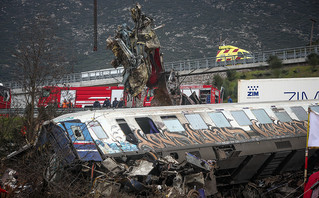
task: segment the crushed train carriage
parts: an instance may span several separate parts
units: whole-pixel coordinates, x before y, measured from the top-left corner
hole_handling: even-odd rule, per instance
[[[182,195],[189,193],[194,193],[194,188],[197,193],[204,192],[206,196],[217,193],[219,187],[227,186],[235,184],[246,183],[253,179],[261,178],[290,171],[300,170],[304,163],[304,151],[306,143],[307,119],[307,113],[308,107],[315,111],[319,112],[318,100],[277,102],[242,104],[215,104],[157,107],[128,109],[102,110],[82,112],[63,115],[44,125],[42,129],[42,134],[47,134],[57,153],[63,153],[64,164],[69,164],[76,161],[101,163],[116,175],[120,170],[125,169],[120,163],[132,161],[139,163],[129,171],[128,178],[139,175],[145,177],[144,181],[151,180],[152,174],[164,174],[174,179],[170,184]],[[175,162],[165,170],[154,173],[155,165],[151,162],[142,160],[146,155],[155,160],[169,158]],[[137,192],[136,182],[145,188],[146,184],[141,184],[139,180],[128,180]],[[175,168],[186,162],[193,167],[182,170]],[[310,156],[318,154],[318,150],[311,150]],[[155,182],[146,183],[150,186]],[[197,181],[191,180],[190,176]],[[188,185],[177,185],[182,183]]]

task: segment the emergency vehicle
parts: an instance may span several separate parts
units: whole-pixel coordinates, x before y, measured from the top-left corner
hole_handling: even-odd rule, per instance
[[[10,109],[11,105],[11,92],[9,88],[4,87],[2,83],[0,83],[0,109]]]
[[[42,94],[39,100],[38,106],[42,106],[46,107],[50,104],[55,105],[60,108],[64,100],[71,101],[73,107],[80,108],[89,107],[93,107],[93,103],[97,100],[100,102],[101,106],[107,97],[112,102],[116,96],[117,100],[123,97],[123,93],[124,87],[122,86],[98,87],[64,87],[48,86],[42,88]]]
[[[224,45],[226,46],[219,46],[219,50],[217,53],[216,58],[216,62],[220,62],[236,60],[247,59],[251,59],[252,57],[251,53],[250,52],[240,48],[234,46],[228,45]]]
[[[181,85],[180,88],[181,92],[189,96],[194,92],[196,93],[202,103],[207,104],[212,104],[221,103],[222,99],[220,90],[211,85]],[[152,89],[147,89],[147,91],[146,95],[144,99],[143,105],[144,107],[151,106],[151,102],[154,97],[154,91],[156,88]]]

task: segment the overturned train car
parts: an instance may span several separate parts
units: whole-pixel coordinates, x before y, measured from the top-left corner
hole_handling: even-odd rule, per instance
[[[51,143],[54,141],[56,153],[60,150],[68,151],[63,153],[63,159],[66,164],[76,161],[86,161],[101,162],[109,157],[123,161],[137,158],[151,152],[160,157],[170,156],[181,163],[187,159],[186,152],[203,160],[214,162],[213,183],[215,189],[221,186],[244,183],[256,179],[289,171],[299,170],[303,168],[307,133],[308,108],[319,112],[318,101],[302,101],[277,102],[242,104],[231,103],[225,104],[214,104],[141,108],[123,109],[109,109],[68,114],[58,117],[44,125],[43,130],[51,132]],[[317,150],[311,150],[310,157],[317,154]]]

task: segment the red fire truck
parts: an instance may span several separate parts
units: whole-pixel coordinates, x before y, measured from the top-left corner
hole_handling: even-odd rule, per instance
[[[221,94],[220,90],[219,90],[211,85],[181,85],[180,88],[181,92],[189,96],[194,92],[196,93],[202,103],[206,104],[210,104],[221,103],[222,101]],[[145,97],[144,100],[143,106],[151,106],[151,100],[153,99],[154,95],[154,89],[147,89],[147,92]]]
[[[0,83],[0,109],[9,109],[11,106],[11,92],[9,88],[4,87],[2,83]]]
[[[100,102],[101,106],[106,98],[110,98],[111,103],[116,97],[118,101],[123,95],[124,86],[98,87],[66,87],[46,86],[48,87],[43,87],[42,91],[42,95],[39,100],[38,106],[42,106],[46,107],[50,104],[55,105],[58,107],[62,107],[63,100],[71,101],[73,107],[80,108],[89,107],[93,107],[93,103],[97,100]]]

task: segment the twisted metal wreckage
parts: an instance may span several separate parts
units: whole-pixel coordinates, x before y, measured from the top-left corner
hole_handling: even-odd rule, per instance
[[[138,95],[146,85],[150,87],[156,86],[163,72],[162,62],[160,52],[160,43],[154,29],[152,28],[153,24],[153,19],[141,13],[141,5],[137,4],[131,11],[131,15],[135,26],[132,31],[126,24],[119,25],[114,38],[110,37],[107,40],[107,49],[111,49],[116,58],[111,63],[115,69],[120,65],[123,65],[124,69],[123,78],[123,83],[125,87],[125,91],[129,93],[134,97]]]
[[[163,24],[154,28],[154,20],[148,16],[142,14],[141,7],[138,3],[131,10],[132,19],[135,25],[134,29],[130,29],[127,24],[119,25],[114,37],[109,37],[107,40],[107,49],[111,49],[116,58],[110,64],[115,68],[121,65],[124,67],[123,77],[124,91],[124,95],[130,94],[132,96],[137,100],[145,87],[152,88],[156,87],[154,98],[152,101],[152,106],[159,106],[181,104],[192,104],[200,103],[195,93],[190,98],[180,92],[178,79],[172,70],[168,76],[163,65],[163,58],[160,52],[160,43],[155,31],[155,30],[164,26]]]

